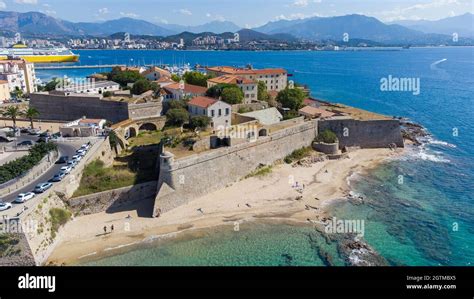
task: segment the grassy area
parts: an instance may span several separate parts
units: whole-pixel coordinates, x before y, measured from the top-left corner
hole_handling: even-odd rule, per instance
[[[285,163],[290,164],[294,162],[298,161],[308,156],[310,156],[313,151],[311,147],[303,147],[303,148],[295,150],[289,155],[284,158]]]
[[[253,177],[260,177],[265,176],[271,173],[272,171],[272,166],[263,166],[258,168],[246,176],[245,179]]]
[[[159,144],[163,135],[161,131],[144,131],[146,132],[141,132],[135,137],[129,139],[130,147],[133,148],[133,147],[149,145]]]
[[[19,238],[13,234],[6,233],[4,234],[0,234],[0,257],[4,257],[16,254],[19,249],[16,248],[16,246],[19,242]]]
[[[72,213],[68,211],[60,208],[51,208],[49,212],[51,219],[50,217],[51,225],[51,235],[52,239],[54,239],[59,228],[68,222],[71,217]]]
[[[87,165],[84,170],[80,185],[72,197],[77,197],[100,192],[119,188],[134,185],[137,180],[137,174],[131,171],[128,167],[118,166],[106,168],[101,160],[96,160]]]

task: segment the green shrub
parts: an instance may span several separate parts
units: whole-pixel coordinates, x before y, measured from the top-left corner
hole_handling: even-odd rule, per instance
[[[57,149],[57,145],[51,142],[47,143],[40,143],[35,145],[29,150],[29,154],[0,166],[0,185],[11,180],[24,174],[35,166],[49,153]]]
[[[288,164],[290,164],[293,162],[298,161],[307,156],[309,156],[312,151],[311,147],[303,147],[305,148],[298,149],[294,151],[289,155],[284,158],[284,162]]]
[[[58,208],[53,208],[49,210],[51,225],[51,233],[53,238],[60,227],[64,225],[68,222],[71,217],[72,213],[64,209]]]
[[[319,134],[318,135],[315,140],[317,142],[330,143],[334,143],[338,141],[338,139],[335,133],[328,129],[325,130]]]
[[[205,129],[206,128],[209,126],[211,120],[210,119],[208,116],[201,115],[199,116],[192,116],[190,120],[190,127],[194,129],[195,128],[201,128]]]

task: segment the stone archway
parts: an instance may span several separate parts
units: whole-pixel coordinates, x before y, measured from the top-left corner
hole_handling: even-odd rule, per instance
[[[139,131],[156,131],[158,129],[156,125],[152,123],[146,123],[142,124],[139,128]]]
[[[136,137],[137,135],[137,129],[134,127],[129,127],[127,131],[128,131],[126,135],[127,138],[125,139],[133,138],[131,137]]]
[[[261,129],[258,134],[260,138],[261,137],[268,136],[268,130],[266,129]]]

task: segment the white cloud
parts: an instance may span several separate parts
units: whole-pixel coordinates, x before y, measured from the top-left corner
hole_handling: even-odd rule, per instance
[[[206,17],[211,18],[214,20],[221,21],[221,22],[226,21],[225,17],[221,15],[213,15],[210,13],[206,13]]]
[[[35,5],[38,4],[38,0],[16,0],[13,2],[20,4],[31,4]]]
[[[281,14],[281,15],[275,17],[274,20],[278,21],[279,20],[292,20],[303,19],[311,17],[317,17],[315,16],[321,17],[323,16],[317,13],[308,14],[298,13],[293,13],[295,14],[285,15]]]
[[[300,7],[306,7],[311,3],[320,3],[323,1],[321,0],[311,0],[313,1],[307,0],[294,0],[293,5],[293,6]]]
[[[139,15],[131,12],[120,12],[120,15],[124,17],[135,18],[139,17]]]
[[[416,20],[423,19],[416,14],[421,13],[435,12],[441,10],[445,8],[451,8],[455,5],[462,5],[461,0],[435,0],[430,2],[424,3],[420,3],[412,5],[405,7],[397,7],[391,10],[383,11],[374,13],[374,15],[379,17],[383,20],[388,22],[400,20]]]
[[[105,8],[100,8],[98,11],[98,13],[102,15],[104,14],[108,14],[109,12],[108,8],[104,7]]]
[[[6,8],[6,4],[2,1],[0,1],[0,9],[5,9]]]
[[[300,7],[304,7],[308,6],[309,2],[309,0],[295,0],[293,4],[295,6]]]
[[[181,14],[186,15],[192,15],[192,12],[190,10],[183,8],[184,9],[180,9],[177,11]]]
[[[58,13],[54,10],[40,10],[40,12],[48,15],[55,15]]]

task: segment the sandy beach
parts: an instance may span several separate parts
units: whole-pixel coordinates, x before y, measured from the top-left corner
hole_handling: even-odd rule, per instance
[[[271,173],[260,177],[253,177],[237,182],[230,186],[197,199],[186,205],[175,209],[155,219],[143,216],[143,211],[150,208],[153,203],[144,201],[129,207],[123,208],[121,212],[111,213],[104,212],[75,218],[61,229],[59,243],[49,258],[47,264],[75,264],[86,258],[110,254],[117,250],[122,250],[128,246],[155,238],[172,236],[180,232],[203,229],[223,225],[236,225],[241,222],[265,219],[290,221],[301,224],[310,223],[307,219],[317,221],[329,216],[325,208],[332,200],[347,197],[349,190],[347,178],[354,173],[361,173],[375,167],[385,160],[401,154],[403,150],[392,151],[388,149],[362,149],[348,154],[349,158],[337,160],[328,160],[308,165],[296,166],[281,164],[274,166]],[[114,232],[109,231],[113,224]],[[107,226],[107,233],[102,229]]]

